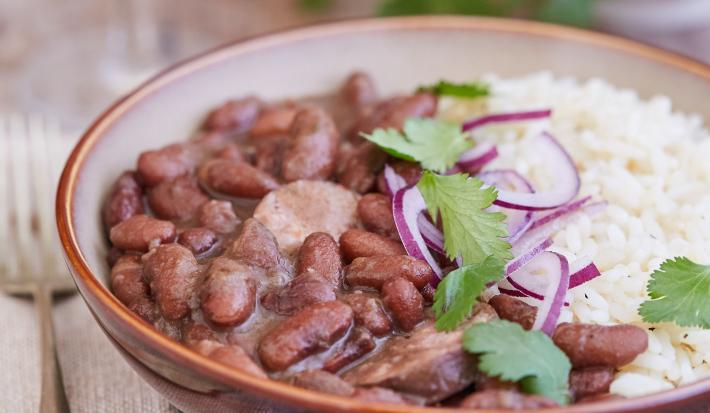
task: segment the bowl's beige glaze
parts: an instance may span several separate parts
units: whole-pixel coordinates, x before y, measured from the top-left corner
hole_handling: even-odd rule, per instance
[[[619,86],[637,89],[644,96],[664,93],[673,99],[677,109],[699,113],[710,120],[710,107],[705,102],[710,93],[710,67],[688,59],[614,37],[530,22],[454,17],[418,17],[344,22],[269,35],[229,45],[176,66],[155,77],[105,112],[83,137],[72,154],[62,175],[57,198],[57,218],[61,240],[71,270],[81,293],[100,325],[126,353],[137,360],[154,373],[182,386],[205,392],[228,389],[238,397],[210,394],[204,397],[220,400],[219,406],[286,406],[344,412],[428,412],[445,410],[365,404],[349,399],[316,393],[272,381],[257,379],[211,361],[162,336],[117,301],[106,287],[108,271],[104,258],[107,247],[100,219],[100,205],[110,185],[121,170],[133,167],[139,152],[188,138],[208,109],[231,97],[253,92],[269,99],[333,90],[352,69],[363,69],[373,74],[383,93],[410,90],[421,82],[429,83],[440,78],[462,81],[490,71],[510,77],[547,69],[558,75],[573,75],[582,78],[603,77]],[[612,412],[650,410],[709,397],[710,379],[669,391],[637,399],[574,406],[556,411],[577,412]],[[180,405],[174,393],[163,390],[167,398]]]

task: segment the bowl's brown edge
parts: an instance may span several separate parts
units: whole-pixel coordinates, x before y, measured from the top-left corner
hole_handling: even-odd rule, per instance
[[[302,389],[278,382],[257,378],[219,364],[190,350],[158,332],[119,302],[93,275],[78,245],[73,225],[73,206],[75,189],[82,165],[91,150],[107,128],[141,99],[167,86],[191,72],[217,63],[226,58],[280,44],[285,44],[315,37],[323,38],[352,32],[443,29],[497,31],[568,40],[595,45],[631,54],[683,70],[710,81],[710,66],[686,57],[629,40],[599,33],[541,23],[517,20],[450,16],[418,16],[381,19],[352,20],[288,30],[229,43],[167,68],[109,107],[91,126],[80,139],[70,155],[60,178],[56,201],[57,227],[67,263],[73,269],[74,279],[96,297],[98,303],[110,309],[119,323],[153,351],[164,355],[173,362],[195,371],[216,382],[253,392],[262,396],[311,409],[354,412],[462,412],[458,409],[430,408],[363,403],[352,399],[328,395]],[[543,410],[547,412],[633,412],[663,406],[679,405],[709,396],[710,392],[710,378],[678,388],[628,400],[617,400]]]

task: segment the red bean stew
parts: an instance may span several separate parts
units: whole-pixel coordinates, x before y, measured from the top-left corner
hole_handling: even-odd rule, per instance
[[[432,268],[425,262],[407,255],[398,234],[383,173],[386,162],[411,185],[417,182],[422,171],[417,164],[395,159],[358,135],[379,128],[401,129],[406,118],[435,116],[438,97],[428,92],[381,98],[368,74],[352,73],[338,92],[327,96],[269,103],[252,96],[231,100],[209,112],[200,130],[188,141],[141,153],[134,169],[119,176],[104,204],[103,218],[112,246],[108,259],[111,266],[111,288],[118,299],[161,332],[205,356],[258,377],[267,377],[318,391],[381,403],[520,409],[556,406],[555,400],[525,392],[519,383],[488,376],[477,369],[476,357],[462,350],[461,339],[465,327],[501,318],[531,330],[537,309],[509,295],[495,295],[488,303],[478,302],[465,324],[452,332],[439,332],[434,326]],[[631,361],[648,346],[645,331],[630,325],[609,326],[562,323],[551,338],[573,364],[568,386],[574,402],[606,398],[616,369]]]

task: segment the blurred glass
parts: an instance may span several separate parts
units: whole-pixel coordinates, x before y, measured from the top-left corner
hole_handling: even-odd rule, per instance
[[[274,30],[329,20],[377,15],[445,14],[464,14],[526,18],[594,28],[621,34],[666,47],[710,61],[710,0],[343,0],[0,0],[0,109],[33,113],[40,112],[58,117],[72,130],[80,131],[107,106],[146,78],[168,65],[221,43]]]
[[[104,3],[86,1],[56,2],[44,4],[52,10],[52,18],[46,20],[44,39],[34,46],[27,57],[16,86],[21,105],[27,111],[45,113],[60,117],[68,128],[82,128],[93,117],[119,95],[129,90],[158,70],[184,57],[210,46],[218,41],[209,34],[188,26],[182,26],[177,18],[181,12],[180,3],[166,0],[112,0]],[[37,3],[47,3],[41,0],[31,0]],[[83,3],[86,7],[76,7]]]

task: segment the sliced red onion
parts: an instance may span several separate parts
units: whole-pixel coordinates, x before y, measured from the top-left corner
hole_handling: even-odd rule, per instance
[[[544,297],[541,304],[538,308],[537,315],[532,330],[541,330],[549,336],[553,334],[562,309],[569,286],[569,267],[567,259],[558,253],[546,252],[536,258],[537,270],[543,270],[546,274],[546,287],[543,295]]]
[[[534,192],[532,185],[521,175],[513,170],[506,169],[500,170],[487,171],[477,175],[485,184],[495,186],[499,191],[502,190],[530,193]],[[532,222],[532,211],[528,211],[505,208],[494,205],[487,209],[492,212],[502,212],[507,216],[506,220],[509,236],[508,241],[513,242],[526,231]]]
[[[506,268],[506,275],[510,275],[524,266],[537,256],[542,253],[550,247],[553,243],[552,239],[548,238],[525,253],[520,255],[516,257],[512,260],[507,263]]]
[[[567,204],[534,219],[528,229],[523,233],[517,236],[517,239],[513,241],[512,248],[513,256],[518,255],[528,250],[542,239],[551,237],[566,226],[572,220],[576,218],[576,212],[582,211],[584,206],[591,198],[588,196]],[[595,208],[600,208],[596,205]]]
[[[513,297],[526,298],[527,296],[523,293],[515,289],[509,289],[504,287],[498,286],[498,287],[501,294],[505,294]]]
[[[512,209],[535,210],[543,210],[555,208],[565,204],[573,199],[579,191],[580,181],[578,172],[570,156],[553,136],[545,132],[537,137],[537,146],[541,154],[545,157],[544,163],[552,169],[550,175],[556,177],[557,181],[551,190],[532,193],[516,192],[500,189],[495,204]]]
[[[416,186],[402,188],[395,192],[392,203],[393,213],[395,224],[401,240],[408,254],[418,259],[426,261],[431,267],[438,278],[434,283],[435,286],[442,277],[442,270],[428,249],[426,244],[419,229],[418,222],[418,217],[422,211],[426,211],[426,204],[420,192]]]
[[[420,213],[417,220],[419,230],[427,246],[439,254],[445,255],[443,233],[428,219],[424,213]]]
[[[498,152],[496,146],[489,143],[480,143],[463,153],[455,166],[456,172],[466,172],[470,174],[478,173],[486,164],[490,162],[498,156]]]
[[[386,186],[390,196],[394,196],[395,193],[401,189],[407,186],[406,180],[395,172],[389,165],[385,165],[384,170],[384,175]]]
[[[470,131],[488,124],[518,121],[533,120],[549,118],[552,112],[549,108],[543,110],[523,111],[519,112],[501,113],[488,115],[466,121],[462,126],[463,132]]]
[[[594,263],[592,262],[585,266],[570,275],[569,288],[571,289],[583,284],[601,275],[601,273]]]

